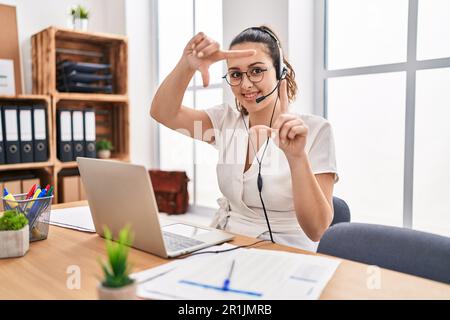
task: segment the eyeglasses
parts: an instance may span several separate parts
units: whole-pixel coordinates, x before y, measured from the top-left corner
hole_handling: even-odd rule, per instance
[[[248,79],[253,83],[256,83],[261,82],[264,76],[264,72],[268,71],[270,69],[266,69],[258,67],[248,69],[246,72],[243,72],[235,70],[228,71],[222,78],[225,79],[230,86],[237,86],[241,84],[243,77],[244,74],[246,74]]]

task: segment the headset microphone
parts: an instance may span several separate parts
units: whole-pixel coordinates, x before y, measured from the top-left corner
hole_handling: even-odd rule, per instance
[[[268,94],[257,98],[256,101],[256,103],[259,103],[271,95],[279,86],[281,82],[281,80],[283,80],[286,73],[286,69],[284,67],[281,76],[281,78],[279,79],[277,84],[275,88]]]

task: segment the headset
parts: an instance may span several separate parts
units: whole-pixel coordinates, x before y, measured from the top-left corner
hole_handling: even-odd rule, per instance
[[[282,80],[286,77],[288,69],[287,68],[283,61],[283,54],[280,42],[276,36],[271,31],[264,27],[252,27],[242,31],[244,32],[247,30],[252,29],[261,31],[269,35],[275,42],[279,50],[279,54],[278,67],[276,71],[277,84],[273,90],[268,94],[260,97],[256,99],[256,104],[261,102],[272,94],[275,90],[279,89],[280,84]],[[251,145],[255,154],[255,157],[258,163],[259,168],[258,169],[257,185],[260,199],[263,209],[270,236],[271,242],[274,243],[271,229],[264,202],[262,196],[263,181],[261,173],[262,160],[263,160],[268,145],[269,139],[268,137],[265,145],[261,159],[258,158],[257,151],[253,144],[252,140],[249,133],[249,130],[241,113],[241,117],[248,134]],[[275,109],[276,105],[278,101],[278,94],[277,96],[270,121],[269,127],[271,127]]]
[[[252,27],[245,30],[253,29],[258,30],[259,30],[269,35],[275,42],[279,50],[279,59],[277,64],[278,68],[277,67],[276,74],[277,84],[275,88],[268,94],[257,98],[255,103],[259,103],[261,102],[268,97],[276,90],[278,89],[282,79],[283,80],[286,77],[288,69],[284,63],[283,54],[280,41],[278,39],[270,30],[264,27]]]

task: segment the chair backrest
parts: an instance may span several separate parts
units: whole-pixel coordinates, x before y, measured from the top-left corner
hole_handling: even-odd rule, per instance
[[[333,197],[334,217],[332,222],[331,225],[332,226],[338,223],[346,222],[350,222],[351,220],[350,210],[349,207],[345,201],[337,197]]]
[[[430,279],[450,284],[450,238],[433,234],[410,229],[371,224],[355,223],[341,223],[327,229],[319,244],[317,252],[381,267]]]

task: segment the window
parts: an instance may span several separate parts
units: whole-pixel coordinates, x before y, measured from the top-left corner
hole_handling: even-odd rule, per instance
[[[222,25],[222,0],[166,0],[158,2],[158,32],[159,46],[158,50],[159,62],[159,84],[169,74],[178,62],[186,44],[196,33],[203,31],[210,37],[222,43],[223,34]],[[217,181],[216,168],[218,154],[215,148],[201,141],[195,141],[191,138],[169,129],[161,125],[159,131],[159,145],[160,167],[164,170],[185,170],[191,180],[189,184],[190,204],[195,205],[217,207],[216,199],[221,196]],[[198,72],[191,81],[184,97],[183,104],[196,109],[205,109],[223,102],[223,83],[221,78],[223,67],[222,63],[215,63],[210,68],[210,84],[207,88],[203,88],[201,76]]]
[[[450,97],[448,85],[450,81],[450,15],[450,4],[448,0],[324,0],[317,2],[316,15],[318,29],[316,49],[320,58],[316,62],[316,104],[321,109],[316,111],[328,118],[333,125],[336,143],[337,163],[341,181],[336,185],[335,193],[349,204],[354,221],[411,227],[450,236],[450,223],[449,198],[446,194],[450,177],[445,167],[450,161],[450,133],[447,122],[450,111]]]

